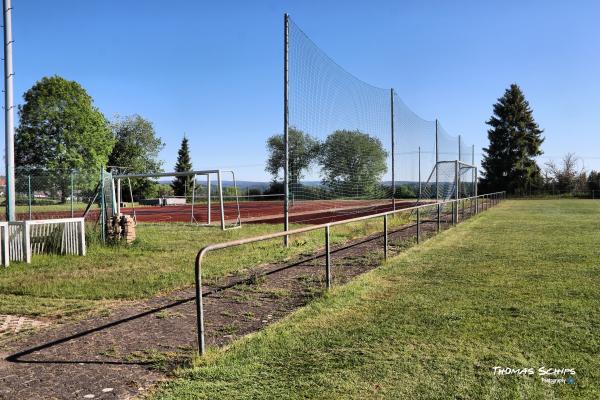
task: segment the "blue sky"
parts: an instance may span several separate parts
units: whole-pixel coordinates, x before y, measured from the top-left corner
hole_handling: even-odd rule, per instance
[[[490,117],[493,103],[513,81],[519,84],[533,107],[536,120],[545,131],[544,156],[556,158],[570,151],[583,158],[587,169],[600,169],[599,139],[600,115],[600,28],[596,18],[600,15],[600,2],[532,1],[234,1],[209,2],[176,0],[169,2],[150,0],[92,1],[70,0],[38,1],[13,0],[15,99],[21,103],[23,92],[43,76],[56,74],[82,83],[106,117],[137,113],[152,121],[166,145],[162,154],[166,170],[172,170],[180,140],[185,132],[190,140],[194,168],[236,168],[240,179],[265,180],[265,138],[282,130],[282,23],[284,11],[333,59],[360,79],[380,87],[392,87],[414,111],[427,120],[437,118],[450,133],[460,133],[479,150],[487,141],[485,121]]]

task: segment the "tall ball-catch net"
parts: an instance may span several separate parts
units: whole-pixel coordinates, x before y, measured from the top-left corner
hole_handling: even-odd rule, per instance
[[[335,209],[338,214],[349,214],[366,211],[370,208],[385,207],[391,205],[391,115],[390,90],[372,86],[360,80],[342,68],[310,40],[293,21],[289,21],[289,186],[291,205],[290,212],[294,213],[294,207],[301,206],[301,202],[312,201],[315,208]],[[294,220],[301,222],[310,222],[308,217]]]
[[[334,61],[322,50],[292,21],[288,19],[288,51],[287,55],[288,81],[288,130],[289,152],[288,183],[291,221],[307,223],[324,220],[321,215],[306,212],[309,203],[312,210],[334,211],[336,219],[411,205],[422,199],[444,199],[456,194],[457,175],[453,164],[448,166],[439,162],[461,160],[472,164],[470,148],[457,137],[449,135],[437,121],[423,119],[411,110],[392,90],[373,86],[355,77]]]

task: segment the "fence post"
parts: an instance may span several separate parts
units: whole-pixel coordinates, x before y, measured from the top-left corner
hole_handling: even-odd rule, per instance
[[[30,232],[30,228],[29,221],[23,221],[23,257],[25,262],[27,263],[31,263],[31,253]]]
[[[387,260],[388,256],[388,214],[384,215],[384,259]]]
[[[86,255],[86,251],[85,230],[85,220],[86,219],[82,218],[79,225],[79,254],[80,256],[84,256]]]
[[[29,218],[31,221],[32,217],[32,199],[31,180],[31,175],[28,175],[28,204]]]
[[[326,285],[327,289],[331,289],[331,270],[330,247],[330,227],[328,223],[325,228],[325,241],[326,263]]]
[[[437,205],[437,232],[439,233],[441,229],[441,207],[439,202]]]
[[[71,218],[75,217],[74,216],[74,179],[73,172],[71,172],[70,181],[71,191],[70,195],[71,211]],[[119,179],[118,191],[119,189],[119,194],[117,195],[119,199],[119,203],[117,206],[120,211],[120,181]]]
[[[416,221],[417,219],[416,228],[416,236],[417,244],[421,243],[420,242],[420,208],[417,208],[416,213]]]

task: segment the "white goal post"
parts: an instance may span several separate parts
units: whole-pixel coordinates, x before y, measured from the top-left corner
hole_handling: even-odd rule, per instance
[[[198,177],[206,177],[206,185],[207,191],[206,195],[207,207],[207,223],[201,225],[212,225],[211,212],[212,208],[211,199],[211,178],[216,176],[217,180],[218,204],[220,212],[220,224],[222,230],[237,228],[241,228],[241,219],[238,194],[235,172],[232,170],[200,170],[180,172],[148,173],[143,173],[123,174],[113,175],[116,191],[117,214],[121,214],[121,191],[122,181],[138,178],[149,178],[176,177],[183,176],[192,178],[192,190],[191,217],[190,222],[195,223],[194,212],[196,185],[196,181]],[[237,214],[236,222],[227,226],[226,222],[224,198],[223,193],[223,174],[231,174],[235,197],[235,203]]]

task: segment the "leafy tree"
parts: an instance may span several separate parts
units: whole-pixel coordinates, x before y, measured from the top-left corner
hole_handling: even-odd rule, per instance
[[[543,132],[533,118],[533,112],[518,85],[512,84],[493,107],[494,114],[486,123],[492,128],[488,130],[489,146],[483,149],[485,154],[482,163],[484,171],[482,182],[483,187],[491,191],[506,190],[512,193],[518,192],[522,193],[533,185],[538,185],[541,180],[540,169],[533,157],[543,154],[540,147],[545,139],[541,136]]]
[[[328,136],[322,147],[320,159],[321,170],[323,175],[323,184],[343,195],[354,196],[374,195],[380,191],[380,179],[387,170],[386,161],[387,153],[378,139],[359,131],[338,130]]]
[[[178,154],[177,161],[175,167],[175,172],[183,172],[192,171],[192,164],[189,152],[189,145],[187,137],[184,134]],[[178,176],[171,185],[173,191],[176,196],[185,196],[191,192],[192,184],[192,180],[191,176]]]
[[[106,165],[110,153],[115,143],[104,115],[93,104],[92,99],[81,85],[74,81],[69,81],[59,76],[43,77],[24,93],[24,102],[18,109],[20,123],[15,135],[15,159],[17,167],[23,172],[36,172],[53,178],[45,180],[49,188],[37,188],[48,190],[54,186],[59,186],[63,203],[69,193],[70,173],[75,170],[83,175],[98,176],[101,166]]]
[[[115,141],[115,145],[109,157],[108,162],[110,166],[123,173],[155,173],[162,172],[162,161],[158,159],[159,153],[164,147],[162,140],[157,136],[152,123],[138,115],[134,115],[116,119],[110,124]],[[147,197],[154,196],[157,191],[156,183],[149,179],[136,179],[131,181],[133,197]],[[130,197],[128,188],[124,193],[124,198]]]
[[[289,152],[289,180],[290,184],[297,184],[303,176],[304,171],[308,170],[315,161],[319,153],[320,145],[319,141],[311,136],[295,128],[289,128],[288,134]],[[267,141],[267,148],[269,155],[265,170],[273,176],[273,180],[277,180],[281,172],[282,176],[285,164],[285,156],[284,135],[272,135]]]

